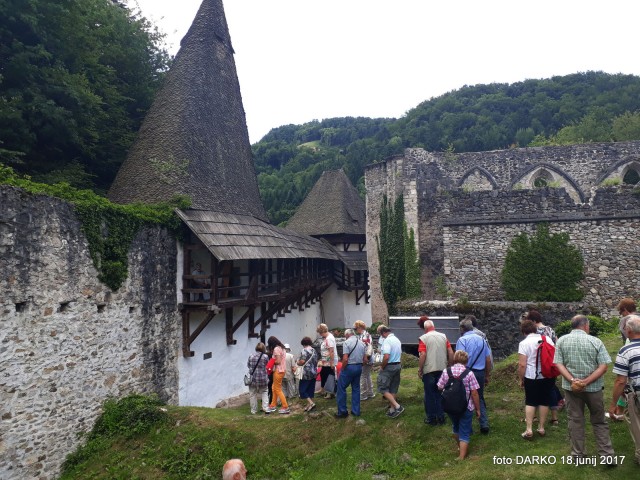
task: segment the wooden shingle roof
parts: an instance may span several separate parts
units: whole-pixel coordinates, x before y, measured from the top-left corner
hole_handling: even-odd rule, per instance
[[[257,183],[231,41],[221,0],[203,0],[192,26],[181,42],[181,47],[139,131],[136,139],[109,192],[109,198],[118,203],[142,202],[151,203],[169,200],[178,193],[189,196],[194,207],[235,214],[245,214],[264,220],[268,218],[261,201]]]
[[[325,171],[321,176],[305,199],[288,222],[286,228],[302,234],[317,236],[330,235],[365,235],[365,203],[342,169],[333,171]]]
[[[321,240],[284,229],[273,225],[251,216],[225,213],[206,210],[189,209],[175,211],[189,228],[218,260],[265,259],[320,258],[338,260],[338,256],[330,246]]]

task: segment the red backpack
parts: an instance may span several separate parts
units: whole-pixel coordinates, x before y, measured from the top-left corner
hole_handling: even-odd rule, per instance
[[[542,333],[537,349],[537,354],[536,363],[539,367],[537,373],[541,373],[544,378],[556,378],[560,373],[555,364],[554,363],[555,347],[552,343],[545,341],[545,335]]]

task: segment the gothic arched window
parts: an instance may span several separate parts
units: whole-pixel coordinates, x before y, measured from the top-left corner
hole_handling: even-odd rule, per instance
[[[637,184],[640,180],[640,175],[636,169],[634,168],[630,168],[625,174],[623,178],[623,183],[625,184],[629,184],[633,185]]]
[[[541,170],[534,176],[532,184],[536,188],[543,188],[549,185],[553,181],[553,177],[550,172],[545,170]]]

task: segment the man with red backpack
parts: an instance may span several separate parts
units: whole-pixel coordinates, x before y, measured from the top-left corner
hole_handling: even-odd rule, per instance
[[[609,427],[605,417],[605,412],[603,392],[604,385],[603,376],[606,372],[611,359],[602,341],[596,337],[589,335],[589,319],[583,315],[577,315],[571,319],[572,332],[560,337],[556,345],[554,361],[562,377],[562,387],[565,391],[568,419],[568,426],[571,442],[571,454],[576,457],[587,457],[585,442],[585,428],[584,407],[588,407],[599,456],[615,456],[610,438]]]

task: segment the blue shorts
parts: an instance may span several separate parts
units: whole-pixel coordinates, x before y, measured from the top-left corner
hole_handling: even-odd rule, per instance
[[[314,398],[314,395],[316,382],[315,378],[310,380],[306,380],[302,379],[299,383],[299,394],[301,399]]]
[[[474,412],[467,409],[462,416],[454,416],[449,414],[453,426],[452,433],[458,435],[460,441],[468,443],[470,442],[470,438],[473,432],[472,427],[472,423]]]

